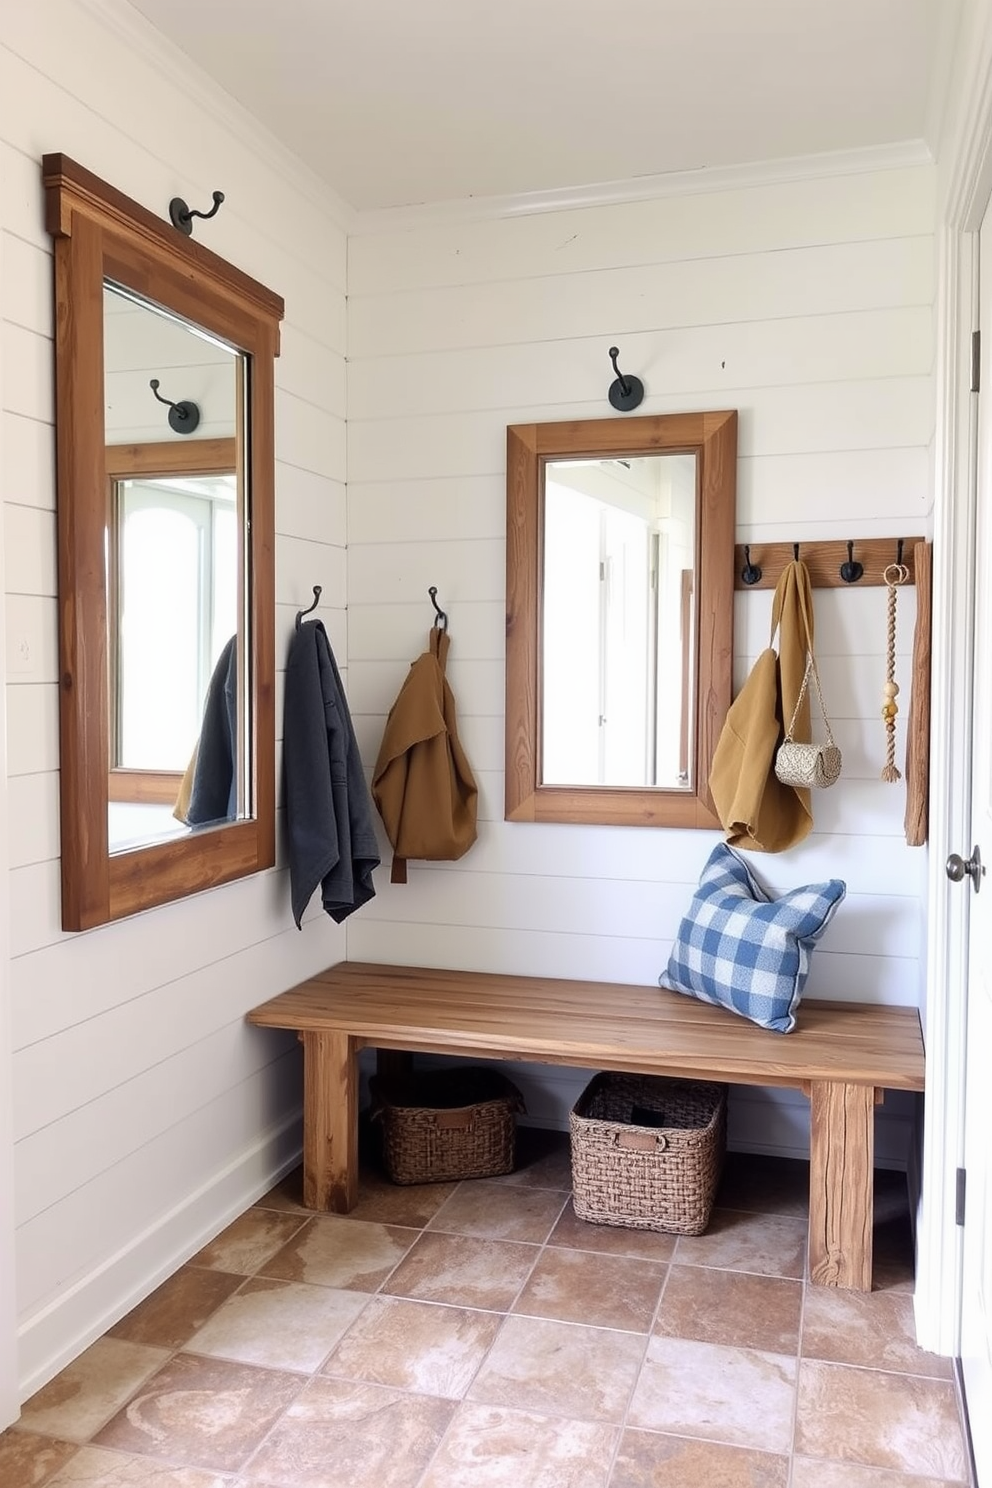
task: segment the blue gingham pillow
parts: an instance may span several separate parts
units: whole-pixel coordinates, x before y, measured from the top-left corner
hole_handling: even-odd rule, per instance
[[[835,879],[798,888],[773,899],[756,881],[742,858],[726,844],[719,844],[708,859],[687,915],[682,920],[666,972],[659,984],[731,1010],[768,1029],[788,1034],[795,1027],[795,1014],[808,973],[810,952],[847,892],[845,882]]]

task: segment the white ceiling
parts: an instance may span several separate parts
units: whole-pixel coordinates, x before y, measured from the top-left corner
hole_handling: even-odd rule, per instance
[[[935,148],[942,108],[942,88],[960,0],[166,0],[130,1],[357,210],[587,186],[667,173],[922,140]]]

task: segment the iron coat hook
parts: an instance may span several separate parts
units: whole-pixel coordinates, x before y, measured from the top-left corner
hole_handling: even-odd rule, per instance
[[[436,613],[436,617],[434,623],[434,628],[439,628],[446,633],[448,626],[448,617],[445,611],[440,608],[437,602],[437,586],[429,586],[428,592],[431,602]]]
[[[760,582],[762,575],[761,567],[751,563],[750,545],[746,543],[744,548],[745,558],[745,565],[741,573],[742,580],[746,585],[750,586]]]
[[[300,630],[303,617],[308,614],[312,613],[317,608],[322,591],[322,586],[318,585],[313,585],[313,602],[307,607],[298,611],[295,622],[296,630]]]
[[[171,429],[178,434],[188,435],[194,432],[200,421],[200,411],[198,405],[188,400],[174,402],[162,396],[159,392],[159,379],[152,378],[149,385],[156,399],[169,408],[168,421]]]
[[[644,385],[638,377],[621,373],[618,364],[619,349],[614,346],[609,349],[609,354],[616,377],[608,392],[609,403],[619,411],[630,411],[639,406],[644,396]]]
[[[853,583],[858,581],[863,577],[864,569],[862,564],[853,559],[853,541],[847,541],[847,548],[848,558],[840,567],[840,576],[845,583]]]
[[[191,209],[181,197],[174,197],[169,204],[169,215],[173,226],[185,235],[192,235],[192,219],[196,216],[206,221],[216,215],[225,198],[223,192],[215,190],[212,194],[213,204],[212,209],[206,212]]]

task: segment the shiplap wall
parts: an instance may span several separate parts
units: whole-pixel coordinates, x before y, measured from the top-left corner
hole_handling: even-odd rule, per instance
[[[348,930],[350,958],[649,983],[661,972],[700,868],[718,837],[715,833],[506,823],[502,820],[505,428],[508,423],[608,416],[609,345],[620,345],[620,367],[643,378],[648,393],[639,414],[717,407],[739,409],[738,536],[743,541],[909,535],[927,532],[933,423],[933,171],[914,168],[490,220],[416,222],[354,236],[349,240],[348,403],[349,667],[351,700],[366,761],[374,761],[385,716],[431,620],[426,587],[435,583],[450,618],[450,677],[458,702],[461,735],[480,782],[480,840],[457,865],[411,865],[408,886],[387,886]],[[814,956],[808,991],[822,997],[915,1004],[921,996],[924,854],[903,844],[904,789],[880,783],[885,743],[879,716],[885,645],[884,589],[816,592],[818,652],[825,695],[845,762],[842,782],[817,796],[815,834],[788,855],[754,858],[754,867],[774,891],[832,875],[847,880],[848,897]],[[801,1097],[740,1089],[732,1102],[731,1142],[758,1150],[803,1152],[808,1140],[808,1111]],[[533,1119],[560,1125],[584,1077],[580,1072],[519,1066],[516,1071]],[[736,684],[768,640],[770,594],[748,594],[735,600]],[[891,1098],[877,1124],[880,1160],[904,1163],[912,1105]],[[906,700],[916,596],[904,592],[899,607],[897,676]]]
[[[292,924],[286,871],[277,870],[82,935],[60,929],[58,790],[59,780],[51,244],[44,229],[41,158],[46,151],[64,152],[165,218],[172,195],[207,202],[214,187],[227,193],[220,216],[196,229],[201,240],[286,298],[281,357],[277,363],[277,665],[282,668],[296,609],[309,601],[314,582],[325,588],[321,612],[343,663],[345,646],[344,360],[346,241],[325,195],[255,128],[191,75],[187,58],[171,52],[136,17],[126,35],[103,21],[100,8],[69,0],[42,0],[4,7],[0,38],[0,224],[2,228],[2,482],[6,588],[6,695],[10,817],[9,835],[16,1246],[22,1393],[30,1392],[258,1195],[298,1149],[299,1064],[296,1040],[247,1028],[245,1010],[344,955],[344,933],[313,907],[302,934]],[[276,708],[281,733],[281,675]]]

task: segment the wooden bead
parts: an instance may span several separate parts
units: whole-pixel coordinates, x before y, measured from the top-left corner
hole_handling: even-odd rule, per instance
[[[894,719],[898,711],[897,705],[893,702],[886,702],[882,708],[882,717],[887,720]]]
[[[883,691],[886,698],[893,698],[899,694],[899,685],[893,681],[886,681],[883,688]]]

